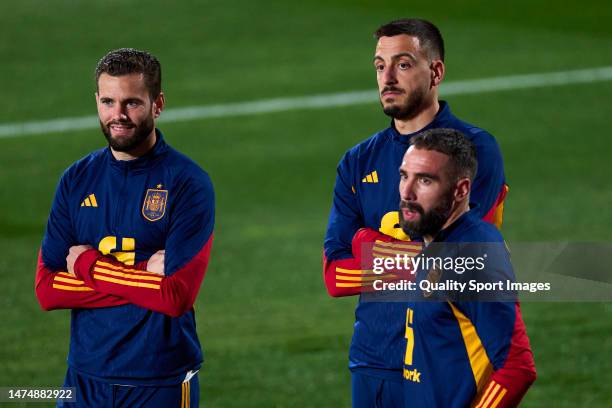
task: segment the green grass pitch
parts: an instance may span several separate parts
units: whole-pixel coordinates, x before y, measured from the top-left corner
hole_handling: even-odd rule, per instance
[[[107,50],[123,46],[148,49],[162,60],[168,108],[375,88],[372,33],[379,24],[400,16],[429,17],[440,26],[447,43],[447,81],[538,72],[559,71],[612,65],[612,7],[609,2],[589,0],[570,5],[543,1],[490,2],[440,1],[426,7],[427,2],[321,0],[293,4],[285,1],[170,2],[25,0],[0,3],[0,123],[95,114],[93,67]],[[201,379],[201,405],[207,407],[343,407],[351,404],[347,352],[352,331],[354,299],[328,299],[321,277],[321,252],[337,162],[345,150],[389,124],[377,103],[351,107],[212,119],[160,125],[170,144],[191,156],[211,174],[217,193],[218,220],[211,264],[196,304],[198,328],[206,358]],[[447,97],[457,115],[496,134],[503,152],[510,193],[506,202],[504,236],[513,241],[574,240],[612,240],[612,174],[610,122],[612,83],[604,82]],[[69,333],[69,312],[41,312],[33,292],[35,261],[57,179],[69,164],[105,143],[98,129],[0,139],[0,322],[0,386],[59,386],[63,380]],[[607,407],[612,402],[612,303],[525,303],[522,307],[540,376],[524,401],[524,407]]]

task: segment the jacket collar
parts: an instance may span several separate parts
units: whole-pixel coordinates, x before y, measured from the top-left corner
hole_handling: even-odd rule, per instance
[[[479,218],[475,210],[479,205],[471,205],[470,210],[464,213],[450,225],[439,232],[435,237],[434,242],[442,242],[449,241],[453,241],[453,237],[455,233],[459,233],[466,228],[476,222]]]
[[[169,147],[165,141],[162,132],[157,128],[155,129],[156,137],[156,141],[153,147],[146,153],[142,156],[137,158],[137,159],[125,161],[116,159],[112,153],[110,147],[106,148],[105,152],[109,161],[111,166],[116,169],[121,170],[133,171],[150,168],[154,164],[166,153]]]
[[[393,118],[391,121],[390,130],[393,140],[404,144],[409,145],[412,137],[426,130],[433,128],[439,128],[446,127],[453,115],[450,109],[449,104],[445,101],[439,101],[440,108],[432,121],[428,125],[416,132],[408,134],[402,134],[396,129],[395,124]]]

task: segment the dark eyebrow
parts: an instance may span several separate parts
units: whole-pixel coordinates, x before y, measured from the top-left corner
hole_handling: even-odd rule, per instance
[[[419,172],[421,173],[416,173],[417,178],[418,177],[422,177],[427,178],[434,180],[439,180],[439,177],[436,175],[429,173],[423,172]]]
[[[401,58],[402,57],[407,57],[411,59],[412,61],[416,61],[417,60],[415,56],[412,53],[408,52],[401,52],[403,53],[399,53],[393,56],[392,57],[393,60],[396,60]]]
[[[145,101],[139,98],[129,98],[125,100],[125,104],[126,103],[136,102],[141,103]]]
[[[418,61],[417,60],[416,58],[412,53],[408,52],[404,52],[393,55],[390,59],[395,60],[402,58],[400,57],[407,57],[413,61],[414,62]],[[374,56],[373,61],[379,60],[384,61],[384,60],[381,56],[378,55]]]
[[[418,172],[420,173],[416,173],[415,176],[420,178],[421,177],[427,178],[438,181],[440,179],[439,176],[430,173],[422,172]],[[408,174],[408,172],[407,172],[401,168],[399,168],[399,174],[402,176],[407,176]]]

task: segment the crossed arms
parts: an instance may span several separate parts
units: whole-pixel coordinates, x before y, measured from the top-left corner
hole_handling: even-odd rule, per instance
[[[48,310],[71,308],[99,308],[132,304],[171,316],[180,316],[192,308],[207,268],[213,239],[214,215],[214,191],[208,175],[200,171],[190,175],[181,176],[174,187],[177,191],[172,208],[171,219],[163,241],[165,249],[164,268],[158,268],[157,272],[163,271],[163,276],[151,272],[151,263],[160,262],[155,257],[132,266],[126,265],[92,248],[80,245],[74,218],[78,211],[74,203],[81,202],[72,197],[71,187],[74,183],[74,173],[70,169],[62,177],[56,191],[38,260],[35,284],[36,295],[42,308]]]
[[[163,268],[159,268],[160,254],[156,253],[148,260],[132,266],[128,266],[91,248],[82,248],[75,253],[75,247],[71,247],[67,262],[68,270],[55,272],[45,265],[41,251],[39,251],[35,285],[36,294],[42,309],[47,310],[81,308],[98,308],[125,305],[130,303],[177,318],[191,309],[196,297],[207,268],[213,238],[212,233],[208,240],[194,257],[170,276],[163,276]],[[157,273],[146,270],[157,269]]]

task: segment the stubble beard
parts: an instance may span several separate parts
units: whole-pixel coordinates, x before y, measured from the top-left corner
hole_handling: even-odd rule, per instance
[[[154,128],[154,118],[151,116],[134,128],[134,132],[132,136],[113,137],[111,131],[110,127],[112,124],[129,125],[135,125],[130,121],[118,121],[110,122],[107,126],[100,120],[100,127],[109,145],[114,151],[123,152],[129,152],[134,150],[144,143],[153,130]]]
[[[381,104],[383,108],[383,111],[386,115],[399,120],[407,120],[415,118],[418,114],[424,110],[426,98],[425,92],[423,89],[417,88],[408,95],[403,106],[396,103],[385,106],[381,97]]]
[[[418,237],[429,236],[434,237],[438,233],[449,218],[453,202],[453,194],[451,189],[443,197],[437,206],[426,212],[419,204],[405,201],[400,201],[400,209],[399,213],[400,225],[405,234],[411,237]],[[402,208],[407,208],[413,211],[419,212],[420,216],[419,220],[415,221],[408,221],[403,218]]]

